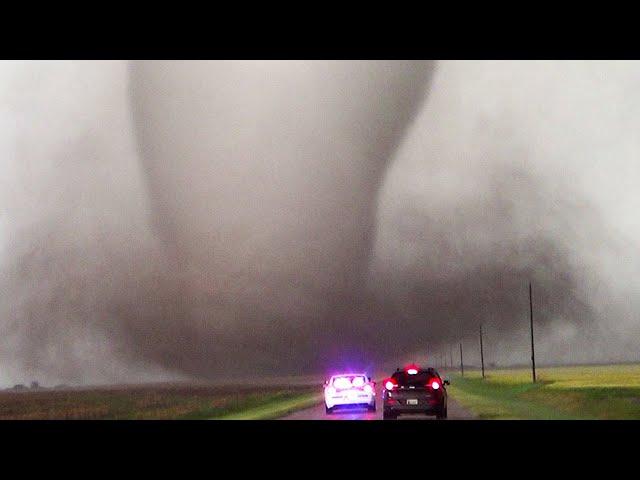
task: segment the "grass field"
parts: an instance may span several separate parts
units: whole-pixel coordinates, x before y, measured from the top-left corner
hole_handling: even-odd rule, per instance
[[[640,365],[610,365],[606,366],[586,366],[543,368],[537,370],[538,383],[531,383],[531,369],[494,370],[486,372],[487,379],[483,380],[479,371],[465,372],[464,379],[458,375],[451,375],[452,385],[448,388],[451,396],[482,419],[640,419]]]
[[[0,392],[0,419],[210,419],[229,418],[262,419],[275,418],[291,411],[317,403],[317,387],[299,386],[273,387],[242,387],[172,384],[158,385],[129,386],[57,391],[48,390],[20,392]]]
[[[309,393],[307,394],[299,395],[286,399],[277,399],[276,401],[268,402],[256,407],[240,411],[219,418],[225,420],[258,420],[273,419],[281,417],[298,410],[314,406],[322,401],[322,394],[316,393]]]

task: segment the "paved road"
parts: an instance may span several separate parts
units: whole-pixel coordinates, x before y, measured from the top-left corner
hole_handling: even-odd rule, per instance
[[[382,402],[378,393],[377,395],[377,403],[378,407],[376,412],[369,412],[364,409],[351,411],[337,412],[327,415],[325,412],[324,404],[320,404],[314,407],[292,413],[288,416],[282,418],[282,420],[382,420]],[[457,420],[468,419],[474,419],[473,415],[462,407],[449,396],[448,403],[448,418]],[[424,415],[407,415],[405,416],[400,416],[398,420],[423,420],[434,419],[436,418]]]

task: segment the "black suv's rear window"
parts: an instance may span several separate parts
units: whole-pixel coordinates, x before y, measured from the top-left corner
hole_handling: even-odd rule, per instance
[[[437,377],[437,373],[433,370],[420,370],[417,374],[411,375],[403,371],[401,372],[395,372],[392,376],[397,382],[400,387],[418,386],[422,387],[426,385],[429,380],[434,377]]]

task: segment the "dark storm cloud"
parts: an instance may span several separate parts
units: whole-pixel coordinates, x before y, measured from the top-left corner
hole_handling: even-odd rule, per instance
[[[597,317],[577,286],[579,281],[593,280],[597,277],[574,259],[571,242],[576,228],[591,236],[594,244],[603,240],[600,220],[587,203],[576,203],[573,195],[559,196],[549,191],[547,184],[519,167],[493,170],[486,185],[490,195],[484,199],[477,198],[448,210],[426,209],[415,199],[400,207],[391,227],[406,246],[419,245],[410,263],[403,268],[398,265],[379,266],[373,269],[371,284],[380,302],[393,304],[392,314],[381,329],[391,331],[396,326],[394,355],[401,355],[409,343],[426,355],[426,350],[475,337],[480,324],[490,324],[498,337],[509,338],[528,320],[528,282],[535,286],[536,323],[543,324],[560,319],[589,332]]]
[[[54,382],[85,382],[131,380],[166,375],[160,369],[135,357],[135,349],[123,350],[123,339],[113,335],[115,318],[109,313],[115,302],[121,302],[135,292],[154,291],[154,279],[163,269],[154,238],[147,226],[146,195],[142,189],[128,111],[126,70],[121,62],[52,62],[4,62],[0,67],[0,119],[2,123],[0,177],[1,186],[0,241],[0,362],[0,381],[24,383],[35,379],[48,386]]]
[[[468,355],[478,362],[477,329],[482,323],[492,344],[491,359],[503,364],[528,362],[528,282],[532,282],[540,359],[544,362],[611,361],[637,358],[637,347],[629,338],[640,326],[633,314],[638,305],[638,262],[629,255],[631,245],[637,244],[638,230],[631,205],[637,202],[632,185],[640,173],[634,157],[639,148],[628,119],[638,115],[636,99],[629,81],[636,75],[637,64],[618,62],[442,62],[429,100],[391,169],[380,202],[378,237],[371,281],[379,296],[393,303],[407,331],[406,338],[417,337],[416,352],[447,350],[447,346],[460,340],[470,344]]]
[[[0,380],[24,381],[25,375],[74,382],[118,381],[160,378],[245,376],[319,372],[346,366],[371,369],[473,337],[480,323],[487,325],[489,356],[506,363],[527,361],[527,284],[533,282],[541,353],[546,360],[630,359],[635,351],[638,264],[631,254],[640,235],[631,216],[638,201],[629,188],[638,172],[630,161],[638,147],[634,142],[633,66],[548,63],[525,66],[516,63],[444,62],[435,73],[431,62],[53,62],[4,66],[1,122],[7,126],[3,151],[2,304],[0,359],[5,368]]]

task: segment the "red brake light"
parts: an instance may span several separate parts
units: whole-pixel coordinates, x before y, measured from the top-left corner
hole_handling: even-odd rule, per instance
[[[366,384],[364,387],[364,391],[368,394],[371,394],[373,392],[373,388],[372,387],[370,384]]]
[[[395,380],[391,378],[390,378],[386,380],[384,384],[386,389],[390,391],[397,387],[397,384]]]
[[[440,380],[436,378],[429,379],[428,386],[434,390],[438,390],[441,386]]]
[[[410,375],[414,375],[418,373],[419,367],[414,363],[411,364],[406,366],[405,368],[405,372]]]

